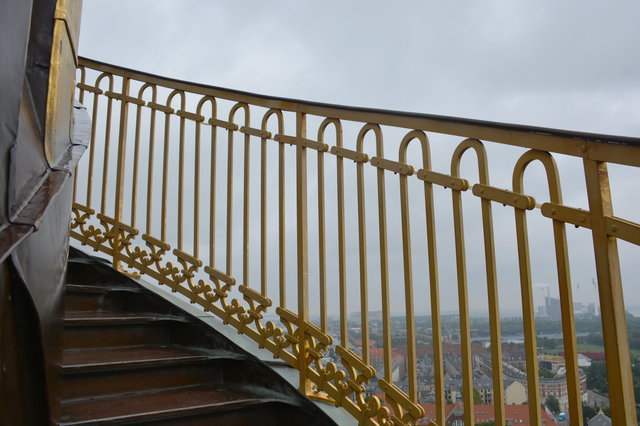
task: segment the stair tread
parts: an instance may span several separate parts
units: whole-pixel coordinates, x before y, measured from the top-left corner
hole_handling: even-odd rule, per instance
[[[132,314],[116,312],[90,311],[66,311],[64,317],[65,324],[96,323],[107,322],[105,323],[119,322],[149,322],[167,320],[187,321],[182,317],[160,314],[146,314],[134,313]]]
[[[114,396],[104,398],[72,401],[63,403],[61,409],[61,419],[60,424],[69,425],[84,423],[100,422],[121,420],[134,421],[157,418],[165,416],[194,414],[201,412],[229,409],[263,402],[260,398],[245,391],[230,387],[215,387],[208,385],[194,386],[150,392],[138,393]]]
[[[210,358],[208,354],[198,351],[186,348],[182,348],[163,346],[141,346],[137,347],[115,347],[95,349],[75,350],[64,350],[61,365],[65,371],[91,368],[146,365],[147,364],[172,363],[179,362],[204,360]]]
[[[69,283],[66,287],[66,291],[69,292],[71,291],[76,292],[102,293],[107,293],[113,291],[124,291],[137,293],[141,291],[135,288],[124,286],[119,285],[109,286],[104,286],[85,284],[73,284]]]

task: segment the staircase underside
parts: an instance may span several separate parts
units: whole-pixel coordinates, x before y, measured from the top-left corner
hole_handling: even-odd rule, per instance
[[[72,248],[69,259],[64,322],[64,348],[61,366],[60,417],[53,422],[62,425],[98,424],[229,425],[336,425],[334,421],[262,361],[242,349],[211,327],[98,260]]]

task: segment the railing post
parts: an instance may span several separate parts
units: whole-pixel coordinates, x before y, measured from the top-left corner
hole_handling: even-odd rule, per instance
[[[128,103],[127,98],[129,94],[130,80],[128,77],[123,77],[122,84],[122,93],[120,114],[117,165],[116,190],[114,218],[114,242],[113,247],[114,251],[113,258],[113,268],[119,270],[120,238],[120,234],[119,230],[123,211],[123,199],[125,176],[125,165],[126,143],[127,131],[128,109]],[[106,157],[109,152],[105,152]],[[106,193],[101,195],[105,197]]]
[[[613,214],[607,167],[606,162],[584,159],[584,165],[587,190],[591,215],[592,233],[598,282],[598,286],[608,383],[611,407],[612,425],[637,425],[636,410],[634,397],[624,301],[616,237],[608,236],[604,218]]]
[[[296,171],[297,237],[297,278],[298,287],[297,291],[298,297],[299,341],[298,368],[300,375],[299,389],[302,394],[308,394],[310,384],[307,379],[307,368],[306,357],[307,353],[306,326],[308,319],[308,234],[307,211],[307,148],[301,145],[296,146]],[[306,113],[296,112],[296,138],[306,138]]]

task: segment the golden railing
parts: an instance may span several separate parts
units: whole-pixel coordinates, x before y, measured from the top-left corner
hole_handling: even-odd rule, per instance
[[[71,237],[111,257],[115,267],[152,278],[217,316],[299,371],[301,393],[342,406],[362,424],[413,424],[425,415],[417,396],[413,240],[424,242],[429,275],[418,283],[429,290],[432,330],[437,425],[444,425],[445,407],[434,186],[451,190],[460,327],[465,424],[473,424],[473,378],[462,196],[471,192],[480,202],[489,316],[496,424],[505,424],[499,303],[492,206],[495,202],[512,208],[516,219],[517,249],[525,340],[529,413],[532,424],[541,424],[541,415],[527,213],[535,210],[552,222],[572,425],[582,423],[576,338],[565,224],[591,229],[594,250],[613,420],[614,424],[636,424],[636,418],[617,243],[618,238],[640,246],[640,225],[613,216],[606,163],[640,167],[640,140],[418,114],[347,107],[276,98],[173,80],[80,58],[78,98],[92,109],[91,149],[76,175]],[[371,364],[369,349],[369,267],[377,263],[382,316],[383,365],[378,382],[385,403],[375,396],[365,398],[365,385],[378,374]],[[390,292],[404,292],[408,392],[403,391],[393,379]],[[589,211],[563,205],[558,170],[552,153],[577,158],[583,164]],[[513,169],[511,190],[490,186],[487,143],[529,149],[520,153]],[[375,170],[378,255],[370,262],[365,198],[368,170]],[[524,172],[532,162],[540,162],[546,171],[549,201],[541,204],[523,191]],[[433,171],[428,134],[459,141],[452,153],[449,173]],[[326,362],[322,359],[333,340],[328,331],[328,288],[337,283],[339,323],[335,351],[341,363]],[[353,286],[360,295],[361,348],[349,340],[347,297]],[[472,184],[461,175],[461,161],[465,152],[472,150],[477,161],[478,183]],[[400,230],[402,266],[389,262],[389,240]],[[319,322],[310,320],[310,275],[318,285]],[[347,269],[355,267],[346,243],[357,240],[357,284],[349,281]],[[326,191],[335,191],[335,226],[328,226]],[[423,208],[423,233],[413,231],[410,219],[418,205]],[[396,173],[399,186],[391,210],[385,194]],[[398,150],[392,157],[383,145],[383,133],[392,135]],[[290,258],[296,256],[294,286],[287,285]],[[327,262],[329,253],[337,259],[336,273],[330,277]],[[292,287],[297,298],[295,309],[286,298]],[[260,144],[260,156],[251,156],[251,145]],[[309,212],[313,214],[313,239],[309,238]],[[367,139],[375,143],[375,151],[364,150]],[[258,128],[251,119],[256,111],[261,114]],[[335,169],[335,175],[324,174],[326,163]],[[355,172],[355,188],[344,173]],[[349,128],[358,136],[342,141]],[[289,196],[295,182],[295,210]],[[335,239],[334,251],[327,245],[327,236]],[[355,219],[357,227],[347,227],[347,218]],[[355,211],[345,210],[348,203],[355,204]],[[291,240],[295,240],[295,255],[291,255]],[[317,130],[309,134],[308,122]],[[226,143],[217,139],[226,132]],[[240,275],[232,270],[240,263]],[[242,149],[242,159],[233,156]],[[307,159],[315,155],[315,166]]]

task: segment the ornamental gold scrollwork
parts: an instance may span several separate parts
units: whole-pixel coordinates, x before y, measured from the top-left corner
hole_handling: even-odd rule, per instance
[[[101,229],[92,224],[87,225],[87,221],[95,214],[94,210],[77,203],[73,203],[72,210],[73,217],[71,221],[70,230],[70,234],[84,245],[88,245],[92,247],[97,252],[100,244],[106,240]]]
[[[297,315],[287,309],[281,307],[277,307],[276,312],[280,318],[281,323],[285,326],[286,330],[283,336],[278,336],[275,341],[277,345],[278,351],[275,355],[280,356],[279,352],[287,349],[291,348],[292,352],[296,358],[299,356],[299,349],[298,349],[300,341],[298,334],[298,326],[297,328],[298,319]]]
[[[180,268],[175,267],[169,262],[167,266],[170,268],[172,281],[174,286],[180,286],[183,282],[187,283],[189,289],[190,301],[192,304],[196,304],[201,294],[205,294],[211,292],[212,288],[202,280],[194,281],[195,276],[199,269],[202,265],[202,261],[177,249],[174,249],[173,254],[177,257],[178,261],[182,267]]]
[[[127,251],[132,244],[132,240],[138,235],[138,230],[122,223],[116,222],[116,220],[103,214],[97,214],[97,217],[104,229],[104,235],[114,255],[120,256],[122,251]],[[102,243],[102,241],[97,241],[98,243]]]
[[[224,323],[234,326],[239,332],[250,337],[258,343],[259,347],[269,349],[276,358],[284,359],[291,363],[302,356],[313,385],[310,396],[325,400],[338,406],[350,406],[359,413],[362,425],[384,425],[415,424],[419,412],[411,401],[403,397],[403,392],[393,385],[394,391],[385,390],[385,404],[376,396],[365,398],[365,384],[375,377],[375,369],[350,350],[337,345],[336,352],[341,360],[340,366],[333,362],[323,363],[324,356],[333,339],[309,321],[299,328],[300,319],[297,314],[282,307],[275,308],[283,328],[277,326],[273,321],[264,321],[264,315],[272,305],[272,301],[257,291],[245,286],[238,286],[242,299],[230,298],[231,289],[237,284],[235,279],[207,265],[203,268],[209,279],[197,279],[198,272],[202,266],[202,261],[177,249],[172,250],[170,245],[147,234],[141,236],[144,246],[135,243],[138,230],[126,225],[74,202],[71,235],[83,244],[110,255],[117,255],[124,264],[152,278],[189,298],[191,303],[198,303],[207,311],[213,313],[222,319]],[[166,261],[168,254],[173,255],[177,261]]]

